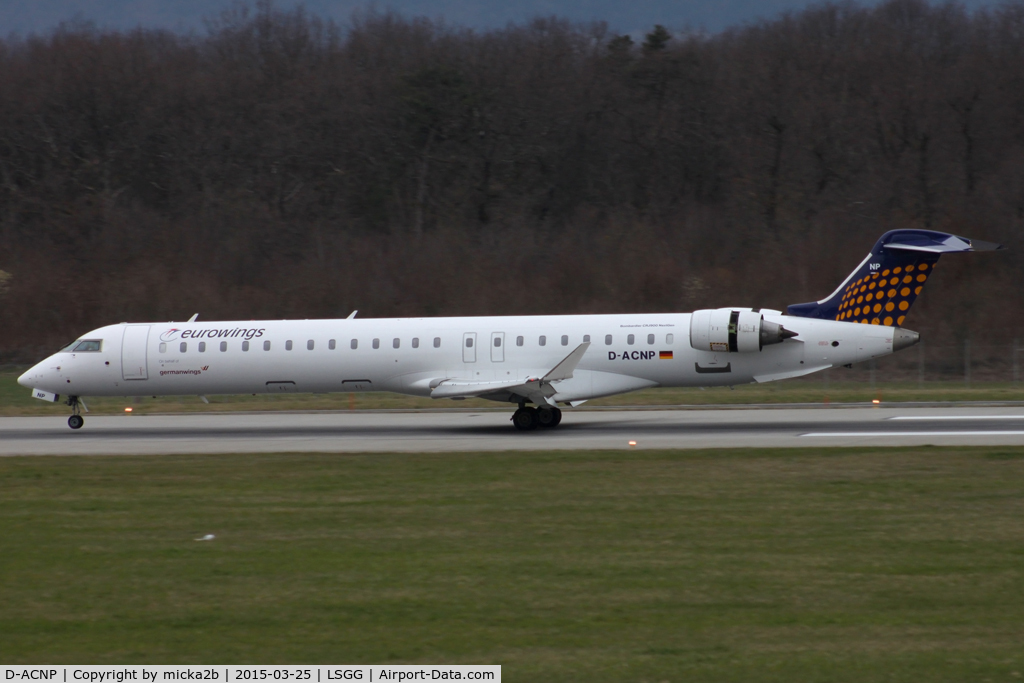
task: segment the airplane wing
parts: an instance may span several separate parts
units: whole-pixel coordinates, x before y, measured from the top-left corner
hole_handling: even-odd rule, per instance
[[[567,356],[543,376],[524,379],[488,381],[480,381],[453,379],[443,379],[431,388],[431,398],[450,398],[495,397],[506,395],[520,396],[538,404],[551,403],[548,399],[557,392],[551,383],[573,378],[573,372],[589,347],[591,342],[584,342],[577,347]]]
[[[444,380],[431,390],[431,398],[463,398],[474,397],[502,390],[510,391],[517,388],[525,388],[527,384],[539,382],[539,378],[533,378],[525,381],[521,379],[496,381],[475,381],[451,379]]]

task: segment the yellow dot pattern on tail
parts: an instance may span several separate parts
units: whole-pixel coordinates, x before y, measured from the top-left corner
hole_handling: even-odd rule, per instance
[[[937,259],[924,257],[908,265],[867,274],[848,283],[843,291],[841,302],[835,320],[866,324],[902,325],[906,312],[920,293],[934,266]],[[891,315],[897,310],[902,313],[897,316]],[[917,285],[911,290],[911,282]]]
[[[910,228],[890,230],[878,239],[870,252],[832,294],[821,300],[787,305],[787,314],[800,317],[856,323],[892,326],[902,326],[916,297],[920,295],[938,260],[943,254],[979,251],[995,251],[1001,249],[1000,245],[970,239],[932,230]]]

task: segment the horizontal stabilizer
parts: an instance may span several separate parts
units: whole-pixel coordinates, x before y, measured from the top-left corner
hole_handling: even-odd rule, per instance
[[[893,249],[941,254],[946,253],[988,251],[993,251],[1005,249],[1003,245],[977,240],[973,240],[943,233],[928,231],[899,231],[901,234],[891,241],[882,245],[886,249]]]

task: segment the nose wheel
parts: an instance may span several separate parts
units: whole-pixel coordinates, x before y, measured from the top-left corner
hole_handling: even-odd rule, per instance
[[[72,409],[73,413],[68,420],[68,426],[74,430],[80,429],[84,424],[84,419],[80,414],[81,407],[84,405],[77,396],[68,396],[67,403]]]

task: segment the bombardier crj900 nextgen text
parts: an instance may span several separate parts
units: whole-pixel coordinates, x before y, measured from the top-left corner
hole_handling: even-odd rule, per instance
[[[517,404],[512,423],[521,430],[556,427],[561,419],[560,405],[576,406],[587,400],[657,386],[721,386],[786,379],[886,355],[917,343],[919,335],[900,326],[942,253],[994,250],[1002,247],[935,231],[897,230],[886,233],[833,294],[821,301],[789,306],[787,315],[772,310],[731,307],[685,313],[441,318],[364,319],[227,322],[125,323],[95,329],[29,370],[17,380],[44,401],[65,400],[74,412],[68,422],[73,429],[82,427],[82,396],[198,395],[248,393],[389,391],[425,397],[457,399],[476,397]]]

